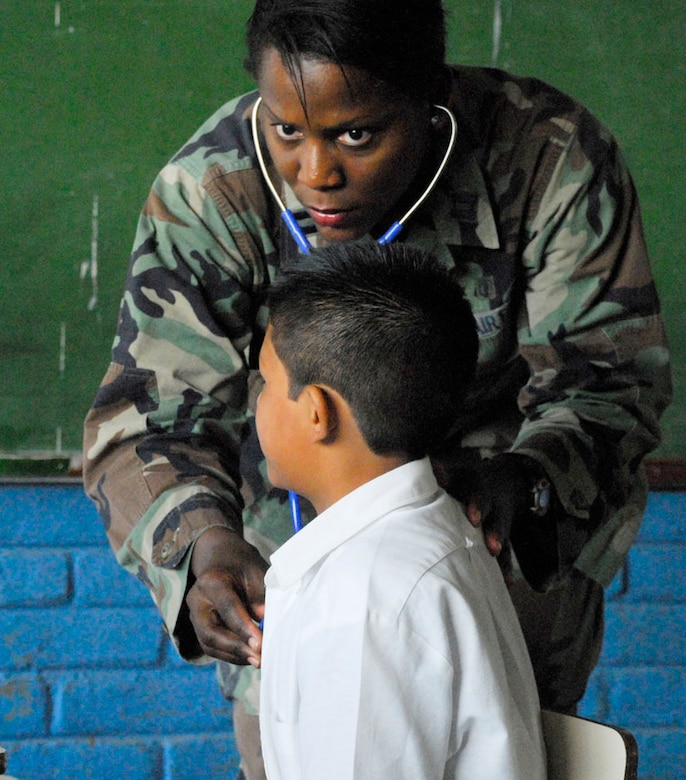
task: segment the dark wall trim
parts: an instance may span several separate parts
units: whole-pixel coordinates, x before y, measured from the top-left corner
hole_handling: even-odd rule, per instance
[[[648,458],[645,462],[650,488],[655,491],[686,491],[686,459],[678,458]]]

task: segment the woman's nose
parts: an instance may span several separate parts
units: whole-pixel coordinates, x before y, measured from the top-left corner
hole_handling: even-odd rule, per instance
[[[343,171],[334,149],[327,142],[310,140],[303,144],[300,156],[298,178],[301,183],[312,189],[329,189],[341,187],[344,183],[345,179]]]

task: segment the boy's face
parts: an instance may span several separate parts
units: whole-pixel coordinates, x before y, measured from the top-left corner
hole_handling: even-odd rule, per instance
[[[303,393],[296,400],[289,397],[289,381],[285,367],[276,353],[272,340],[272,326],[269,324],[259,358],[259,367],[264,383],[257,400],[256,411],[256,428],[267,466],[268,478],[274,486],[295,491],[305,495],[304,481],[307,465],[304,445],[307,441],[306,418],[303,407]]]

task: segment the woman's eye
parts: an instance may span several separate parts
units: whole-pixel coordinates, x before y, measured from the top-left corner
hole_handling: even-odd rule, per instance
[[[299,139],[303,135],[294,126],[287,124],[275,124],[275,130],[276,134],[280,139],[288,141]]]
[[[355,147],[367,145],[372,138],[372,134],[370,131],[361,129],[350,129],[338,137],[339,142],[347,146]]]

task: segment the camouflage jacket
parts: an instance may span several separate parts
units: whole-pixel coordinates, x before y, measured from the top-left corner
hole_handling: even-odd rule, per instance
[[[574,565],[606,586],[622,562],[640,524],[647,493],[639,462],[659,441],[658,420],[672,393],[665,336],[645,246],[636,192],[613,137],[581,105],[543,83],[488,69],[455,67],[451,105],[458,119],[459,142],[439,185],[399,238],[429,249],[460,276],[476,316],[481,343],[477,380],[449,441],[456,458],[468,447],[487,453],[511,449],[534,458],[550,476],[569,524],[560,546],[595,529]],[[96,501],[120,563],[147,583],[183,656],[196,654],[183,604],[192,544],[207,527],[224,524],[245,533],[267,553],[291,533],[284,494],[267,486],[248,399],[268,313],[263,301],[265,290],[280,264],[297,260],[297,252],[256,165],[248,118],[255,92],[230,101],[211,117],[158,175],[140,217],[110,365],[86,422],[84,479],[88,494]],[[288,204],[316,244],[315,229],[290,191],[274,176]]]

